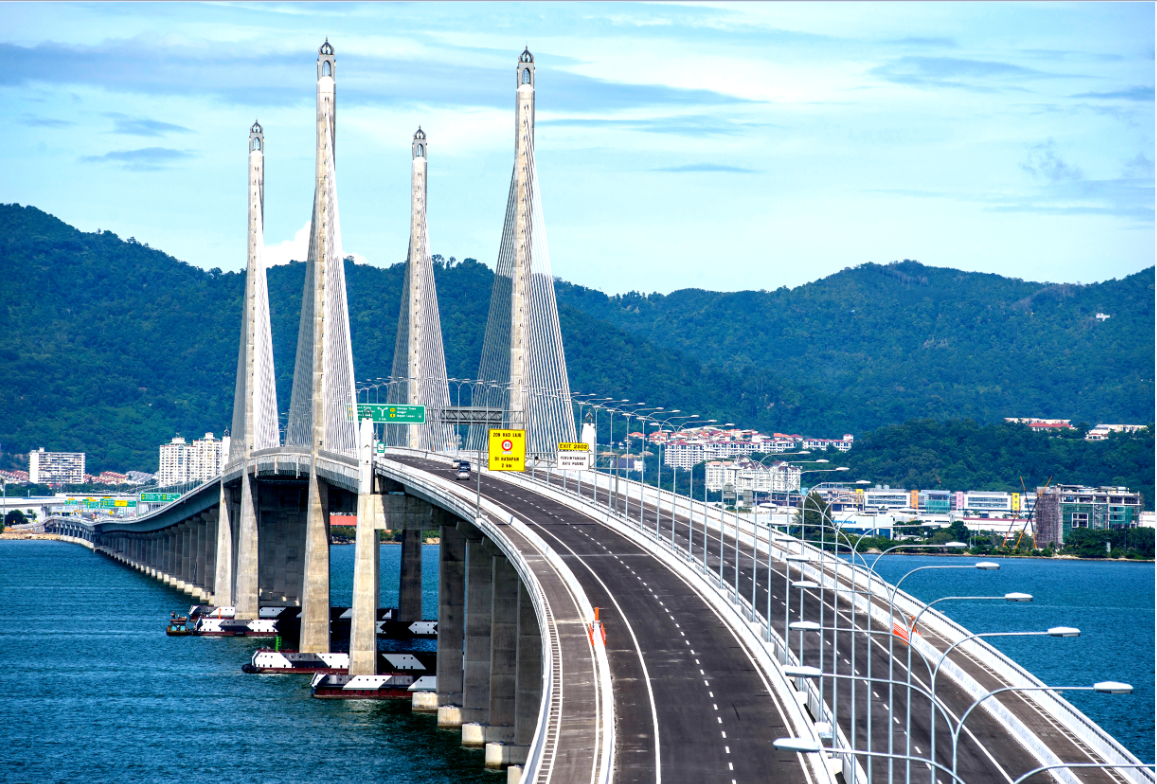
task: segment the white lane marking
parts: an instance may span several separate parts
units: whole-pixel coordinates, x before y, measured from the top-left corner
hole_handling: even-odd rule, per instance
[[[579,560],[588,570],[594,578],[603,588],[615,606],[631,637],[643,672],[651,708],[652,720],[655,731],[654,745],[655,765],[655,780],[658,784],[661,780],[660,733],[656,704],[650,676],[636,635],[630,623],[614,595],[599,576],[589,564],[554,533],[543,529],[543,532],[553,538]]]
[[[763,673],[759,671],[758,667],[756,667],[756,670],[764,684],[770,696],[772,696],[773,701],[776,705],[782,719],[784,720],[785,724],[788,723],[787,717],[784,715],[783,708],[776,696],[775,693],[767,679],[763,674]],[[805,779],[809,782],[814,781],[813,777],[809,768],[805,765],[803,768]],[[749,660],[751,660],[751,656],[749,652],[748,653],[745,648],[744,651],[748,656]],[[720,615],[711,608],[712,612],[718,617]],[[714,542],[719,540],[715,537],[710,537]],[[584,562],[584,566],[586,566],[589,570],[592,568]],[[728,629],[732,634],[733,637],[735,637],[734,631]],[[726,734],[724,731],[721,735],[726,739]],[[680,577],[686,585],[687,581]],[[648,678],[648,687],[650,691],[650,684]],[[708,681],[704,680],[705,685],[708,685]],[[689,644],[689,642],[685,640],[685,644]],[[736,784],[734,780],[732,780],[732,784]],[[657,759],[658,761],[658,754],[656,754]],[[689,587],[693,587],[689,583]],[[656,745],[658,741],[656,737]],[[755,664],[754,660],[752,663]],[[739,641],[737,637],[737,641]],[[711,692],[708,693],[711,694]],[[553,537],[556,538],[558,537]],[[597,575],[596,578],[597,580]],[[653,702],[652,705],[653,707]],[[656,727],[657,729],[657,724]],[[633,574],[633,570],[632,571]]]

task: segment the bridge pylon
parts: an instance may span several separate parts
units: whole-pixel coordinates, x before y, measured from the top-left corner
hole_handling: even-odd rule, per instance
[[[504,426],[527,429],[527,451],[539,454],[555,453],[558,441],[575,441],[575,426],[534,156],[535,70],[534,57],[527,49],[519,56],[516,68],[516,124],[515,157],[502,240],[497,264],[478,378],[487,384],[480,392],[481,405],[504,408]],[[486,445],[486,427],[473,426],[470,433],[470,448],[481,449]]]
[[[329,522],[328,483],[318,475],[317,462],[321,453],[357,459],[357,429],[352,409],[356,399],[335,171],[335,52],[328,40],[318,49],[317,74],[315,193],[286,446],[311,455],[307,495],[305,565],[300,649],[304,652],[323,652],[329,650]]]
[[[221,514],[217,531],[217,553],[213,600],[219,605],[236,606],[239,619],[255,619],[259,614],[257,485],[248,472],[248,462],[254,451],[278,447],[280,443],[263,233],[265,139],[262,126],[256,122],[250,128],[248,151],[248,253],[245,294],[238,361],[229,463],[244,461],[247,469],[242,472],[240,505],[233,516],[228,492],[222,484],[220,506]]]
[[[404,379],[390,386],[388,402],[427,406],[427,422],[421,425],[386,425],[386,442],[392,445],[435,451],[451,448],[452,430],[435,415],[449,405],[449,394],[440,320],[427,224],[426,198],[427,194],[428,135],[419,127],[412,140],[411,230],[392,373],[395,379]]]

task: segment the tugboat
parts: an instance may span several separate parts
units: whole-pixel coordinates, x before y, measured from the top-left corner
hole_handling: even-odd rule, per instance
[[[188,616],[179,615],[174,610],[171,614],[170,624],[166,627],[166,634],[169,636],[190,636],[194,634],[194,626],[189,621]]]

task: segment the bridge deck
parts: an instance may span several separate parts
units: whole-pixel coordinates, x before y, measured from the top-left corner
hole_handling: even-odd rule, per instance
[[[617,732],[615,781],[626,782],[665,781],[681,782],[742,781],[813,782],[812,776],[796,754],[775,750],[771,740],[789,733],[789,723],[782,706],[737,639],[700,596],[653,556],[593,519],[530,491],[484,475],[481,494],[518,515],[568,560],[590,601],[601,609],[614,685]],[[453,476],[448,466],[411,457],[394,459],[441,476]]]
[[[1010,782],[1041,763],[997,720],[985,710],[975,710],[968,718],[958,752],[958,775],[966,782]],[[867,731],[863,704],[872,704],[872,750],[888,751],[889,724],[897,727],[893,750],[903,754],[906,696],[904,687],[896,687],[891,698],[897,725],[888,710],[887,685],[875,685],[870,696],[867,683],[860,683],[857,694],[857,748],[867,748]],[[1085,744],[1026,698],[1013,692],[997,698],[1063,761],[1083,763],[1100,761]],[[803,635],[805,664],[817,665],[822,644],[828,671],[833,651],[837,652],[839,674],[851,675],[851,637],[846,631],[841,635],[809,633]],[[782,562],[773,561],[770,582],[767,578],[766,553],[759,560],[756,582],[757,609],[763,614],[770,591],[773,625],[781,634],[785,578]],[[917,695],[912,699],[912,755],[926,756],[930,749],[930,701]],[[987,690],[1008,685],[990,670],[958,647],[949,657]],[[956,682],[942,674],[937,677],[937,694],[956,718],[973,702]],[[872,678],[887,678],[891,658],[885,636],[875,636],[872,648]],[[844,732],[851,738],[851,680],[840,678],[837,719]],[[749,600],[752,594],[752,547],[740,543],[739,594]],[[1121,772],[1105,769],[1073,769],[1072,776],[1083,782],[1129,782]],[[938,716],[936,760],[951,768],[951,744],[947,722]],[[877,759],[872,763],[874,781],[904,780],[903,763],[894,763],[890,774],[887,760]],[[804,620],[820,621],[820,591],[805,590]],[[734,538],[725,535],[724,582],[734,586]],[[718,531],[708,532],[708,568],[718,575],[720,544]],[[893,680],[906,680],[907,647],[894,645]],[[867,675],[868,643],[859,635],[856,653],[856,676]],[[686,513],[675,512],[675,542],[687,548],[688,524]],[[913,679],[927,689],[930,675],[918,654],[913,654]],[[698,519],[691,547],[697,559],[703,559],[703,523]],[[833,592],[824,592],[824,626],[833,626]],[[840,626],[846,629],[853,622],[847,602],[839,602]],[[928,781],[928,765],[913,762],[912,779]],[[943,652],[949,643],[925,630],[924,639]],[[798,620],[799,589],[791,589],[791,620]],[[627,515],[638,520],[639,503],[630,499]],[[654,520],[655,506],[644,502],[643,515],[649,521]],[[663,531],[670,531],[670,508],[663,509]],[[829,706],[835,678],[824,682]],[[856,623],[863,629],[866,614],[861,609],[856,616]],[[799,635],[792,633],[792,651],[798,651]],[[1030,781],[1052,780],[1051,774],[1039,774]],[[873,621],[872,631],[887,633],[885,627]],[[840,578],[850,591],[849,569]],[[949,775],[940,773],[937,784],[948,784]],[[583,486],[583,496],[592,498],[590,488]],[[876,605],[887,611],[885,603],[874,599]],[[561,488],[561,480],[554,478],[551,483]],[[792,572],[792,580],[799,580],[798,572]],[[567,488],[574,493],[573,479]],[[606,501],[602,490],[598,501]]]

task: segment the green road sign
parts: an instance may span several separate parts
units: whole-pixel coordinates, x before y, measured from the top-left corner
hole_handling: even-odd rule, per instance
[[[140,496],[140,503],[166,503],[174,501],[180,498],[181,493],[169,493],[143,492]]]
[[[426,420],[426,407],[421,405],[408,405],[369,403],[357,403],[357,420],[369,419],[376,423],[413,424],[424,424]]]

